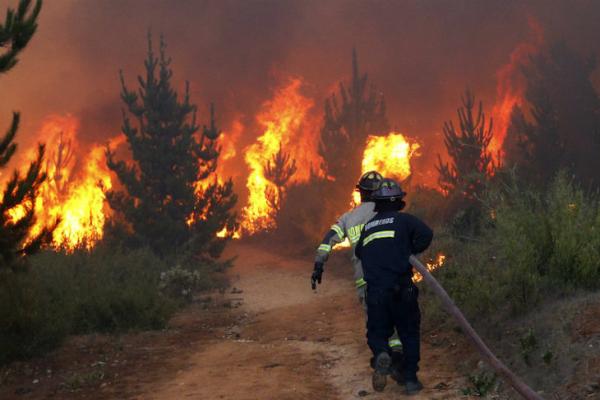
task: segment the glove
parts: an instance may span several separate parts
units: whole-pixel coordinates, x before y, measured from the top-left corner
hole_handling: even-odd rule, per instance
[[[316,290],[317,283],[321,285],[323,270],[323,263],[319,262],[315,262],[314,270],[311,277],[311,286],[313,290]]]

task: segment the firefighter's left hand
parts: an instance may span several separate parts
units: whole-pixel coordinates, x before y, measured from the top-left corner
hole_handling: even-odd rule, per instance
[[[314,268],[314,270],[311,277],[311,286],[313,290],[316,290],[317,283],[321,285],[323,270],[323,263],[317,262],[316,261]]]

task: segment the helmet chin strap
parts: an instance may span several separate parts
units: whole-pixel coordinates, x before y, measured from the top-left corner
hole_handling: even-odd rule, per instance
[[[367,202],[372,201],[374,200],[371,192],[365,190],[359,189],[360,196],[361,198],[361,202]]]

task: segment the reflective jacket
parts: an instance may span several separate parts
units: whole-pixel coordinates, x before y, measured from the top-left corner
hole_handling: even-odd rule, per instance
[[[363,278],[363,272],[361,262],[355,255],[354,249],[359,240],[363,225],[376,215],[374,210],[375,202],[364,202],[342,215],[327,233],[318,248],[315,261],[325,263],[334,245],[342,242],[348,237],[352,250],[352,255],[351,259],[354,270],[354,277],[357,288],[363,287],[366,283]]]
[[[362,262],[364,269],[364,278],[370,288],[387,289],[409,282],[413,274],[412,267],[409,262],[410,255],[421,253],[429,247],[433,237],[433,232],[424,222],[412,215],[396,211],[377,212],[377,215],[365,224],[359,240],[355,248],[355,254]]]

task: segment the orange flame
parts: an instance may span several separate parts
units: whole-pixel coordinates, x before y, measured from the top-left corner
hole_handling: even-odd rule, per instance
[[[402,181],[408,178],[411,174],[411,159],[419,154],[420,145],[407,139],[403,134],[395,132],[391,132],[385,136],[369,136],[367,140],[362,162],[362,173],[372,170],[376,170],[385,177],[392,178]],[[353,194],[353,204],[360,204],[360,195],[356,190]]]
[[[436,256],[436,259],[431,261],[431,262],[426,263],[426,266],[429,271],[433,271],[443,266],[445,262],[446,256],[441,253]],[[416,272],[415,272],[413,277],[413,281],[416,282],[420,282],[423,278],[423,277],[420,273]]]
[[[79,148],[77,140],[78,120],[67,114],[66,116],[51,116],[46,118],[37,136],[46,141],[47,151],[44,170],[47,176],[39,191],[34,207],[37,220],[30,233],[31,238],[36,235],[45,227],[53,225],[56,221],[60,221],[53,234],[52,246],[70,251],[79,247],[92,248],[96,242],[102,238],[107,210],[104,203],[105,197],[103,189],[111,189],[112,182],[104,161],[104,147],[94,145],[85,158],[77,159]],[[17,219],[25,210],[14,210],[12,216]],[[80,166],[78,173],[73,172]]]
[[[249,192],[247,203],[242,212],[242,219],[241,226],[243,231],[252,234],[262,230],[267,230],[274,227],[274,210],[267,200],[266,195],[269,191],[277,192],[274,184],[265,177],[264,165],[271,160],[282,148],[296,163],[297,170],[290,180],[292,184],[307,181],[310,177],[312,167],[320,165],[317,149],[318,131],[311,128],[317,125],[307,123],[308,113],[315,103],[300,93],[302,82],[298,79],[292,79],[289,84],[276,92],[274,98],[263,105],[263,112],[257,116],[258,123],[264,128],[264,132],[256,141],[245,150],[245,160],[250,170],[246,185]]]
[[[362,171],[376,170],[386,177],[395,178],[403,181],[411,175],[411,166],[410,162],[412,157],[418,154],[419,144],[415,142],[410,142],[402,133],[391,132],[385,136],[369,136],[366,145],[362,162]]]
[[[375,169],[385,177],[392,178],[403,181],[411,175],[411,162],[412,158],[420,155],[418,151],[421,147],[418,143],[412,142],[400,133],[392,132],[385,136],[376,136],[370,135],[367,140],[362,162],[362,174]],[[351,206],[355,206],[361,203],[360,194],[356,189],[352,194]],[[347,239],[342,242],[334,246],[334,250],[346,249],[351,247],[351,243]]]
[[[489,145],[489,149],[496,163],[500,163],[504,156],[503,145],[510,123],[512,111],[514,107],[523,105],[526,85],[522,76],[519,70],[521,66],[528,62],[529,57],[537,53],[544,41],[544,37],[542,28],[534,19],[530,19],[529,23],[532,34],[532,38],[519,44],[511,53],[509,62],[498,70],[497,75],[497,101],[493,108],[492,113],[494,120],[494,135]]]

